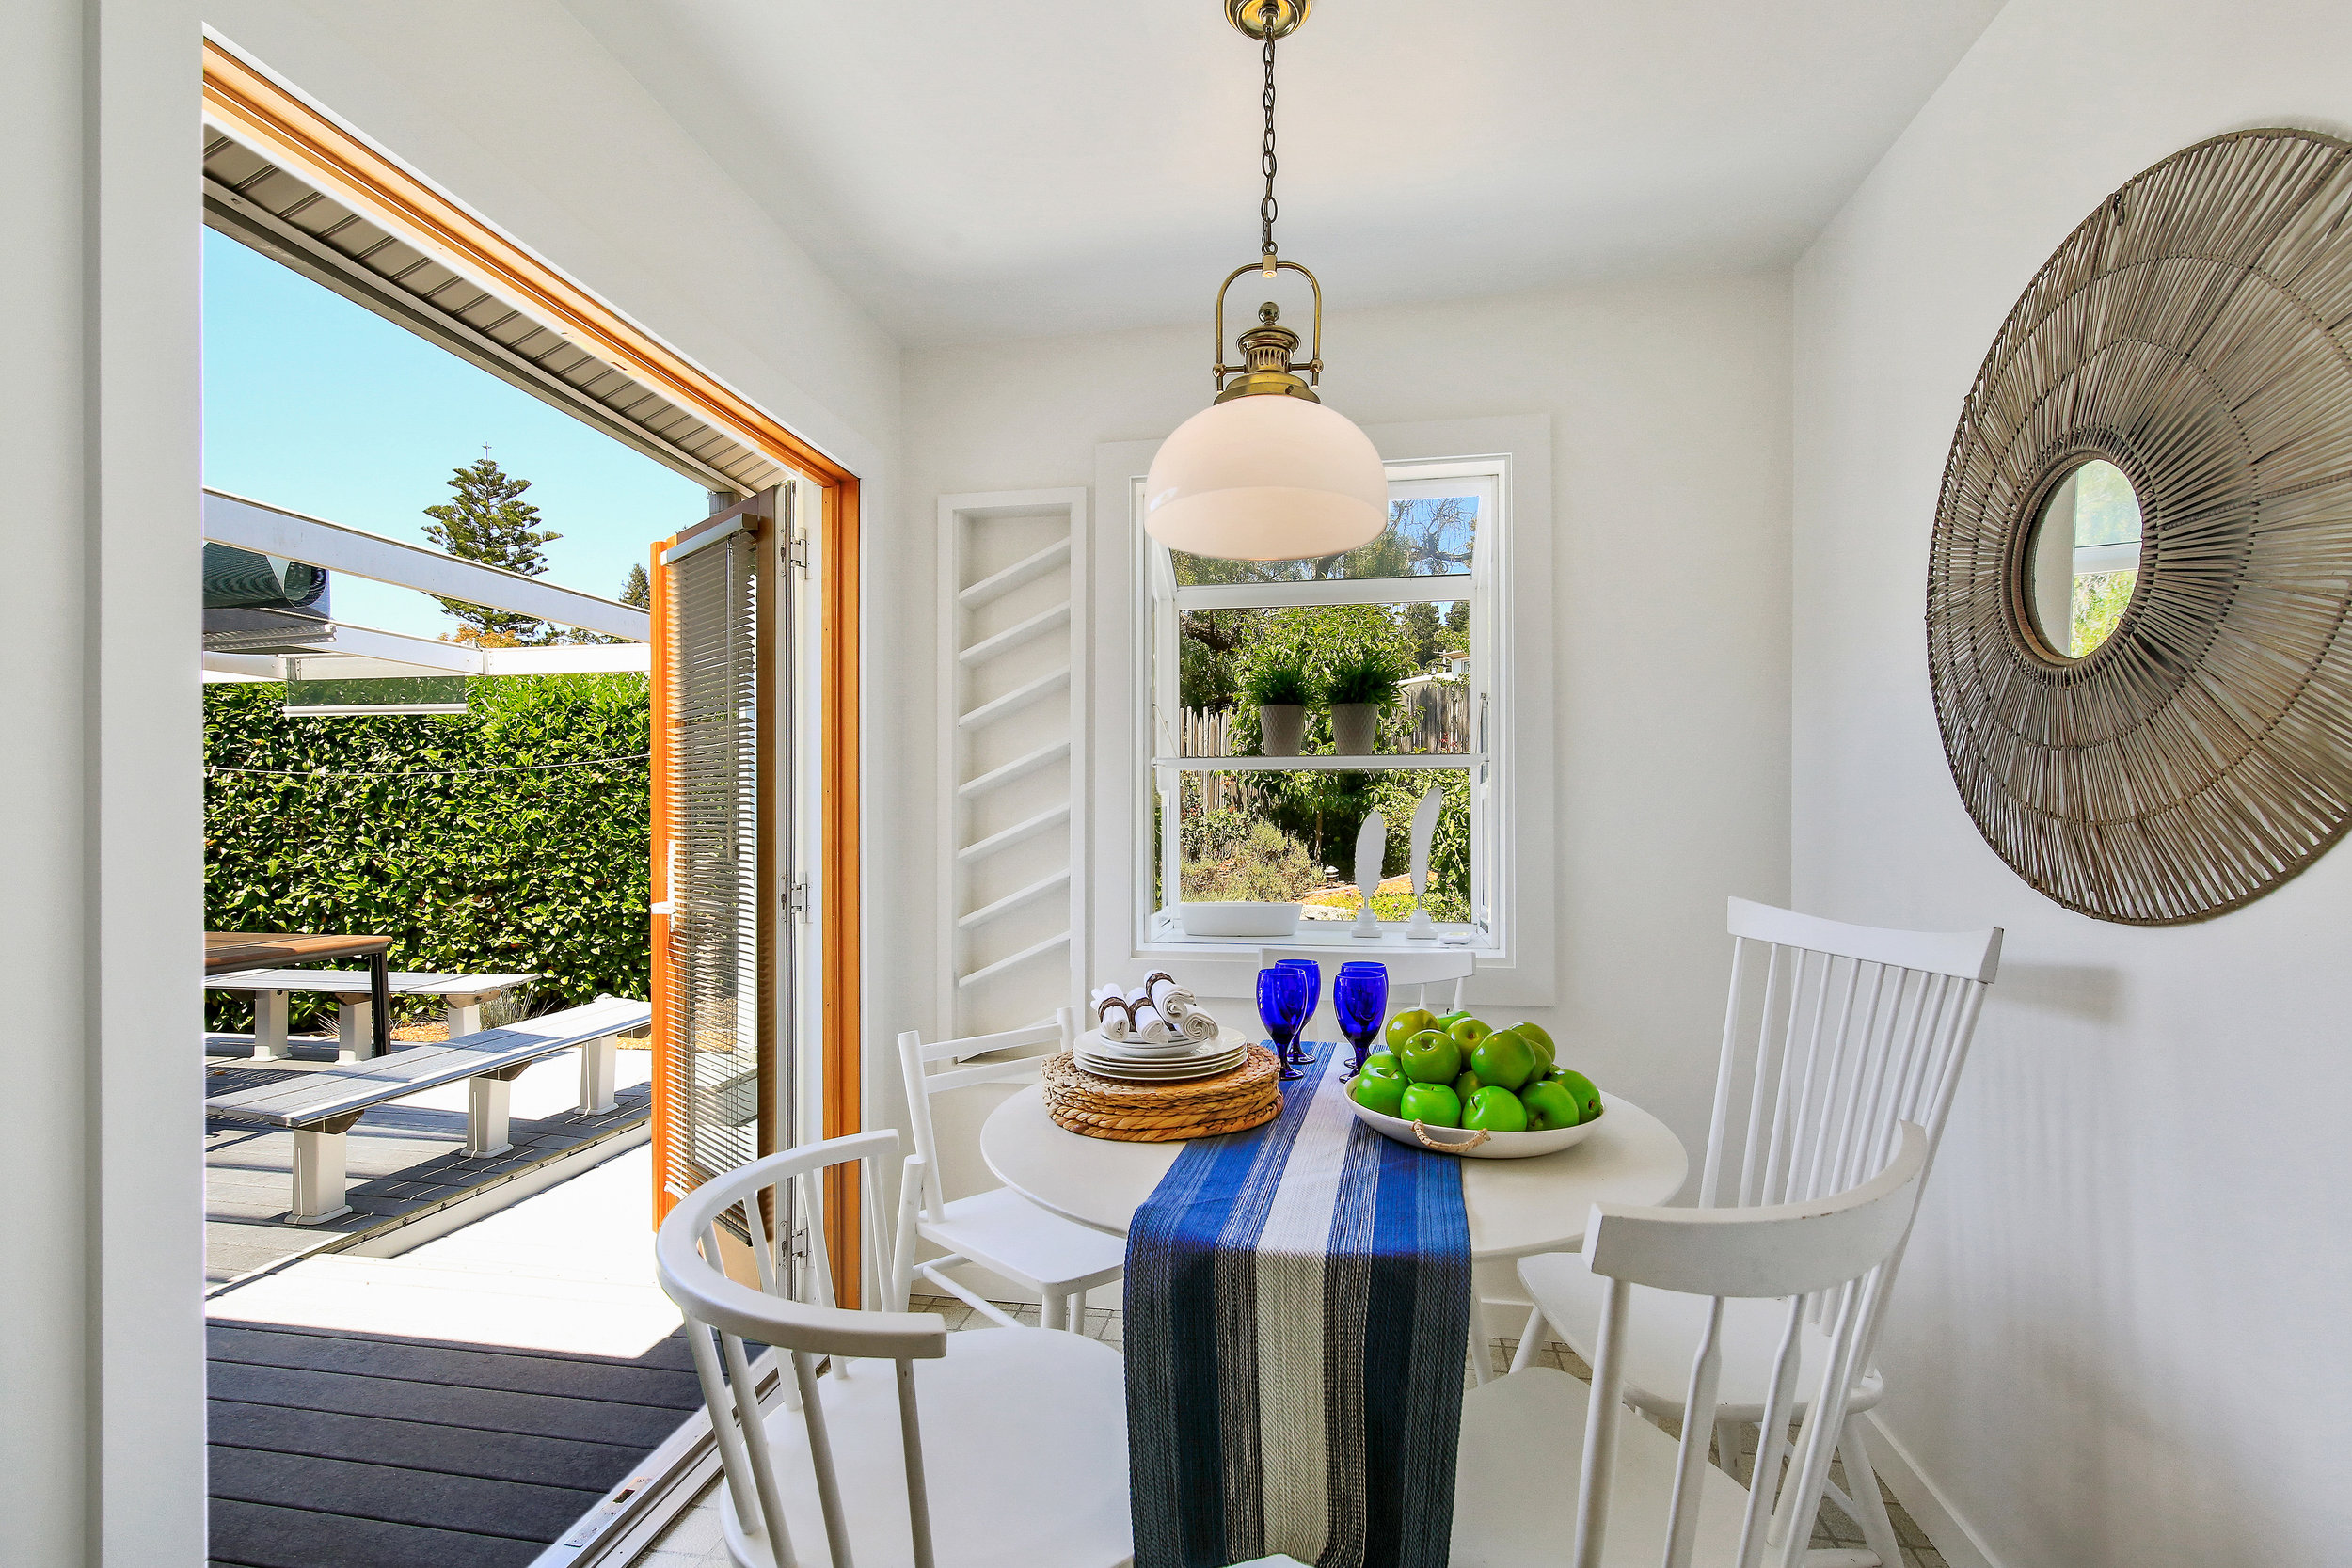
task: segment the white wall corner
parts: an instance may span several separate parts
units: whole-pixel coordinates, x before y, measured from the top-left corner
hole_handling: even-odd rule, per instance
[[[1951,1568],[2008,1568],[1958,1513],[1945,1492],[1927,1476],[1909,1450],[1881,1422],[1877,1410],[1866,1413],[1862,1418],[1869,1435],[1871,1464],[1915,1522]]]

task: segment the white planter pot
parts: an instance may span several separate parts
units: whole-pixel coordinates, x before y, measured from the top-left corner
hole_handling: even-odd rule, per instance
[[[1330,710],[1334,755],[1358,756],[1374,754],[1376,744],[1376,722],[1382,705],[1370,703],[1332,704]]]
[[[1302,705],[1261,705],[1258,710],[1261,733],[1261,754],[1268,756],[1296,756],[1300,754],[1307,711]]]

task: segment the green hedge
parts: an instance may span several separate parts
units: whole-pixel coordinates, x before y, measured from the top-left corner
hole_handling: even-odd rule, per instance
[[[388,931],[395,970],[542,972],[535,994],[541,1005],[586,1002],[601,992],[641,998],[650,993],[648,705],[647,679],[636,673],[476,679],[465,716],[284,717],[278,684],[217,684],[205,689],[207,925],[213,930]],[[246,1028],[250,1009],[243,1000],[217,992],[207,999],[209,1027]],[[332,999],[294,996],[296,1024],[317,1022]],[[560,762],[595,765],[487,773]]]

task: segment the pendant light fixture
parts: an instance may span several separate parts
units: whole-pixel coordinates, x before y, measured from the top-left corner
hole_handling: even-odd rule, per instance
[[[1279,258],[1276,243],[1275,42],[1303,24],[1313,0],[1223,0],[1229,23],[1263,45],[1262,258],[1229,274],[1217,294],[1214,316],[1216,401],[1168,436],[1152,463],[1146,488],[1146,531],[1172,550],[1225,559],[1276,560],[1330,556],[1369,544],[1388,526],[1386,473],[1374,445],[1351,421],[1322,404],[1315,389],[1322,371],[1320,283],[1306,267]],[[1312,291],[1314,316],[1310,359],[1292,359],[1300,339],[1271,302],[1260,306],[1257,325],[1239,334],[1240,365],[1224,364],[1223,303],[1233,281],[1255,270],[1270,282],[1283,269],[1305,276]]]

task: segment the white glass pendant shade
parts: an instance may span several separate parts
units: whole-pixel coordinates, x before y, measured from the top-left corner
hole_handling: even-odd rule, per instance
[[[1388,524],[1388,480],[1374,444],[1350,420],[1316,402],[1288,395],[1250,395],[1217,404],[1186,420],[1163,443],[1151,467],[1146,488],[1146,528],[1151,536],[1171,549],[1223,559],[1274,560],[1334,555],[1366,545],[1380,535]]]

